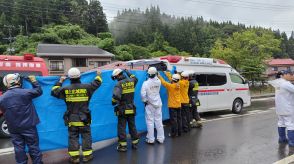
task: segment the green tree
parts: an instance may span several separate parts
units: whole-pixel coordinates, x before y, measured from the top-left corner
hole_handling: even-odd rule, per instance
[[[215,58],[223,59],[236,69],[240,71],[247,78],[251,80],[255,80],[255,79],[260,77],[262,72],[265,70],[264,63],[265,60],[271,57],[273,53],[280,51],[280,45],[281,41],[279,39],[275,39],[273,33],[267,30],[257,29],[252,30],[248,30],[243,32],[238,32],[234,33],[232,37],[224,40],[217,40],[211,52],[212,56]]]
[[[98,43],[98,47],[105,50],[110,52],[114,52],[114,39],[112,38],[106,38],[102,40]]]
[[[87,13],[88,23],[88,25],[86,31],[92,34],[96,34],[102,32],[107,32],[108,30],[107,22],[105,14],[103,13],[103,9],[100,2],[97,0],[90,0],[90,1]]]
[[[131,54],[132,50],[130,46],[126,45],[121,45],[116,47],[115,48],[115,55],[116,59],[124,61],[133,60],[133,55]]]
[[[151,53],[150,52],[147,48],[140,46],[135,45],[133,44],[129,44],[129,46],[131,49],[131,53],[134,59],[147,59],[151,57]]]

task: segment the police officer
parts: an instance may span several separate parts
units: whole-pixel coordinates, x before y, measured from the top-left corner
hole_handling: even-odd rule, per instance
[[[190,72],[189,77],[189,89],[188,93],[189,97],[190,115],[190,126],[194,128],[201,128],[202,126],[201,119],[197,109],[197,105],[198,107],[200,104],[200,102],[198,98],[199,84],[196,79],[196,75],[192,72]]]
[[[157,76],[157,69],[154,67],[150,67],[148,70],[148,80],[143,83],[141,90],[141,94],[142,100],[145,104],[145,116],[147,127],[147,131],[146,142],[150,144],[153,144],[155,140],[154,133],[154,123],[157,131],[157,142],[162,143],[163,143],[165,138],[164,135],[164,131],[162,121],[162,111],[161,106],[162,108],[162,103],[160,95],[160,91],[161,83]]]
[[[293,102],[294,96],[294,85],[290,82],[292,79],[292,73],[288,71],[282,71],[278,73],[277,77],[278,79],[270,81],[269,82],[269,83],[276,88],[275,97],[276,113],[278,116],[278,130],[279,138],[278,142],[281,143],[288,143],[289,147],[294,147],[294,124],[293,120],[294,116],[294,100]],[[288,133],[286,137],[286,129]],[[287,138],[288,135],[288,140]]]
[[[33,87],[32,89],[21,89],[21,79],[19,73],[5,75],[3,79],[4,84],[8,89],[0,98],[0,108],[4,112],[4,116],[7,122],[8,127],[14,148],[15,154],[16,163],[20,164],[24,164],[28,163],[28,159],[25,150],[25,146],[28,146],[30,156],[32,160],[33,164],[42,164],[42,156],[41,152],[39,148],[39,139],[37,130],[36,125],[40,122],[34,106],[32,100],[33,99],[42,95],[42,90],[40,86],[36,80],[35,76],[29,76],[29,79]]]
[[[123,152],[127,151],[127,138],[125,130],[126,129],[126,125],[128,122],[129,131],[131,135],[132,141],[132,147],[133,149],[137,149],[137,144],[138,146],[139,139],[136,128],[135,121],[136,108],[134,102],[134,97],[135,87],[138,81],[136,77],[128,71],[126,70],[124,71],[120,69],[117,69],[113,70],[112,76],[111,76],[113,80],[117,80],[118,82],[115,86],[113,91],[112,102],[115,108],[115,113],[118,117],[118,123],[117,127],[118,131],[118,143],[117,150]],[[129,78],[125,78],[127,77],[122,73],[124,72],[127,74]]]
[[[89,161],[93,159],[92,152],[92,141],[90,123],[91,125],[91,114],[89,108],[89,102],[94,91],[101,86],[102,80],[100,77],[100,73],[101,72],[97,71],[97,75],[92,83],[88,84],[82,84],[80,80],[80,73],[79,69],[75,68],[71,68],[68,72],[68,76],[70,79],[72,85],[61,87],[66,77],[62,76],[52,89],[51,95],[57,98],[63,99],[67,106],[67,110],[64,115],[64,119],[65,123],[68,127],[69,139],[69,143],[68,152],[70,156],[70,161],[73,163],[79,163],[80,159],[79,154],[80,145],[79,147],[79,135],[81,135],[82,139],[83,162]]]

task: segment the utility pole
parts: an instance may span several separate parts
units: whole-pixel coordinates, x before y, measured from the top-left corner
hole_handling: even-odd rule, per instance
[[[10,55],[14,54],[15,50],[13,46],[12,48],[12,42],[15,38],[16,37],[12,37],[12,29],[15,27],[11,25],[4,25],[4,28],[8,28],[9,36],[8,38],[2,38],[9,41],[9,48],[6,50],[9,52],[9,56]]]

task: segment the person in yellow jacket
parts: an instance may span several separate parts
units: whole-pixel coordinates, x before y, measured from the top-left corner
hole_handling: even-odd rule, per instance
[[[189,117],[190,119],[189,104],[189,97],[188,93],[189,89],[189,72],[185,71],[181,73],[181,79],[179,83],[180,83],[181,101],[181,105],[182,123],[182,127],[184,132],[189,132],[190,130],[190,124]]]
[[[169,134],[170,137],[173,137],[180,136],[182,131],[182,126],[181,111],[181,107],[180,88],[179,82],[180,78],[180,75],[176,74],[174,74],[171,79],[171,83],[167,82],[159,75],[159,78],[163,86],[167,89],[168,93],[168,105],[170,117],[171,130]]]
[[[188,94],[189,86],[189,72],[187,71],[183,71],[181,74],[181,78],[179,82],[180,88],[180,94],[181,110],[182,130],[185,132],[189,132],[190,130],[190,124],[189,117],[190,119],[189,104],[189,98]],[[172,76],[170,72],[167,72],[166,74],[169,80],[172,81]],[[180,74],[175,71],[175,74]]]

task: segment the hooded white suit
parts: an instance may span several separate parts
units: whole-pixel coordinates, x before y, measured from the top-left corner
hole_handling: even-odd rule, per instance
[[[164,131],[162,121],[162,111],[161,106],[162,108],[162,102],[160,96],[160,90],[161,84],[160,80],[156,77],[153,78],[148,78],[148,80],[143,83],[141,90],[141,94],[142,100],[143,102],[147,102],[147,104],[145,107],[145,117],[147,126],[147,130],[148,130],[146,138],[147,138],[149,142],[154,142],[155,139],[154,134],[154,123],[157,131],[157,140],[162,143],[163,143],[164,139],[165,139],[164,135]]]

